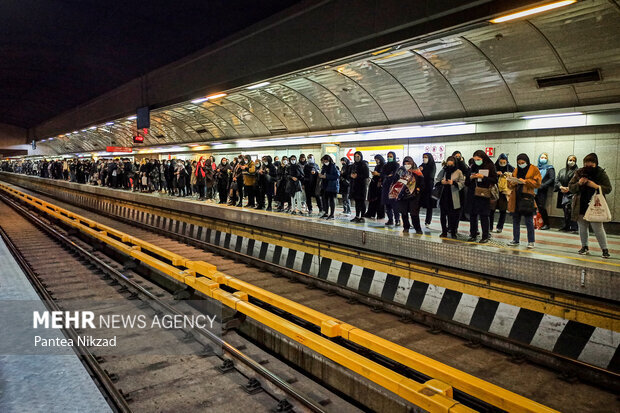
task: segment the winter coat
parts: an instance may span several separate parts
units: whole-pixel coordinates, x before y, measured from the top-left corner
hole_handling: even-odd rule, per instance
[[[242,172],[243,180],[243,185],[246,186],[251,187],[255,185],[257,177],[256,170],[255,162],[251,161],[250,162],[245,164],[246,168],[242,170],[244,171]]]
[[[298,163],[294,164],[289,163],[285,169],[285,174],[287,178],[286,189],[286,193],[292,196],[295,193],[301,191],[301,184],[304,177],[303,166]],[[292,179],[293,177],[298,179],[296,181]]]
[[[535,194],[535,189],[540,187],[542,178],[539,169],[534,165],[530,164],[525,176],[526,184],[520,184],[508,182],[508,187],[512,190],[510,195],[507,211],[513,213],[517,212],[517,206],[518,198],[520,198],[522,193],[527,193],[533,195]],[[512,174],[513,177],[517,177],[518,171],[516,168]],[[521,191],[517,190],[519,186],[522,187]]]
[[[577,170],[576,164],[573,168],[567,166],[560,170],[556,176],[554,188],[554,192],[557,192],[558,194],[556,202],[556,208],[563,209],[563,199],[566,194],[569,201],[572,201],[573,195],[570,191],[565,194],[560,191],[560,187],[568,187],[569,184],[574,175]]]
[[[351,164],[347,159],[346,162],[342,167],[340,174],[339,185],[340,186],[339,193],[344,196],[348,196],[350,191],[350,174]]]
[[[330,163],[327,165],[323,165],[321,169],[321,174],[326,176],[324,177],[321,182],[322,189],[325,193],[336,194],[339,192],[339,182],[340,172],[334,163]]]
[[[351,166],[350,173],[350,198],[357,200],[366,200],[370,174],[369,169],[368,163],[362,159],[358,162],[354,162]],[[357,174],[356,178],[352,178],[351,175],[355,173]]]
[[[400,166],[399,162],[394,161],[392,162],[387,162],[382,168],[380,177],[381,181],[382,188],[381,195],[381,204],[386,205],[393,203],[393,200],[389,200],[389,193],[391,186],[395,183],[398,178],[396,172]]]
[[[315,189],[318,178],[319,170],[319,166],[315,163],[311,163],[307,162],[303,168],[304,176],[303,183],[306,189],[306,190]],[[312,174],[312,172],[313,171],[316,173]]]
[[[382,155],[377,155],[380,161],[376,164],[373,172],[379,173],[379,175],[372,175],[370,181],[368,192],[368,201],[375,201],[380,199],[382,191],[381,188],[381,171],[385,166],[386,162]]]
[[[570,192],[574,194],[572,201],[572,212],[571,219],[577,222],[579,215],[584,215],[587,210],[588,204],[596,190],[586,185],[579,185],[578,181],[584,176],[601,187],[600,192],[604,195],[611,193],[612,187],[608,176],[603,168],[597,166],[591,171],[589,171],[585,168],[581,168],[576,171],[568,186]]]
[[[461,209],[460,196],[460,190],[464,187],[465,183],[465,177],[460,169],[456,168],[451,174],[449,178],[445,178],[453,180],[453,184],[449,186],[452,200],[453,209]],[[436,183],[440,184],[446,175],[446,169],[442,168],[435,179]],[[443,187],[442,192],[442,196],[446,196],[443,194],[448,190],[448,186],[442,184]]]
[[[553,166],[549,164],[542,165],[540,162],[538,167],[541,173],[542,181],[540,187],[535,191],[539,206],[545,207],[547,199],[549,188],[553,187],[555,183],[555,170]]]
[[[435,202],[432,197],[432,193],[434,186],[436,167],[433,156],[429,153],[424,153],[429,158],[429,162],[426,164],[422,164],[418,167],[422,173],[424,177],[424,189],[420,195],[420,206],[426,208],[435,208]]]

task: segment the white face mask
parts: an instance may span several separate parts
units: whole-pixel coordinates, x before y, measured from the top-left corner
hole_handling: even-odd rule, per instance
[[[404,166],[406,170],[410,170],[411,166],[410,164],[405,164]]]
[[[430,161],[429,160],[428,158],[424,158],[423,161],[424,164],[426,164]]]
[[[575,164],[575,162],[573,161],[568,161],[568,165],[569,167],[573,167]]]
[[[282,163],[283,165],[287,165],[288,161],[287,160],[283,160]]]
[[[291,160],[291,162],[290,160],[291,164],[294,164],[292,165],[296,164],[296,160]]]
[[[329,161],[325,161],[322,163],[326,166],[329,165]]]
[[[308,162],[311,164],[314,164],[314,158],[308,158]]]

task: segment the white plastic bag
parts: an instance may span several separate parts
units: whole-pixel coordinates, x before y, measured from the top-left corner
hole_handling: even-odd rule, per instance
[[[584,219],[589,222],[607,222],[611,221],[611,214],[608,206],[606,202],[605,198],[600,192],[600,187],[592,197],[589,203],[588,208],[584,216]]]

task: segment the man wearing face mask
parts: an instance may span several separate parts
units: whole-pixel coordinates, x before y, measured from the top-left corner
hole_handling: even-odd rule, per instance
[[[540,154],[538,161],[538,168],[541,172],[542,180],[541,186],[536,191],[536,202],[543,221],[543,226],[539,229],[546,230],[550,229],[549,222],[549,218],[546,205],[547,197],[549,188],[553,187],[555,180],[555,172],[554,168],[550,163],[548,154],[544,152]]]
[[[362,218],[366,211],[366,198],[370,174],[368,164],[367,162],[363,160],[363,156],[360,151],[356,151],[354,155],[354,162],[351,168],[350,176],[351,180],[350,196],[355,202],[356,215],[350,222],[364,223],[366,219]]]
[[[317,205],[319,210],[319,213],[322,212],[322,201],[320,195],[320,190],[317,186],[319,172],[319,168],[315,161],[314,156],[310,154],[307,162],[303,167],[304,176],[303,183],[305,193],[305,197],[308,213],[312,215],[312,198],[316,198]]]
[[[577,232],[577,223],[573,221],[571,216],[572,212],[571,206],[573,195],[569,190],[568,185],[578,168],[577,163],[577,159],[575,155],[570,155],[567,159],[565,168],[561,169],[557,175],[555,182],[554,192],[558,192],[556,207],[563,210],[564,216],[564,224],[560,231],[564,231]]]

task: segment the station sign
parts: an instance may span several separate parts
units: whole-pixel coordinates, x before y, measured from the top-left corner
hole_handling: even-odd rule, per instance
[[[128,147],[110,146],[106,146],[106,152],[121,152],[130,153],[132,152],[132,148]]]
[[[494,155],[494,147],[486,147],[485,150],[486,155],[490,157],[493,157]]]

